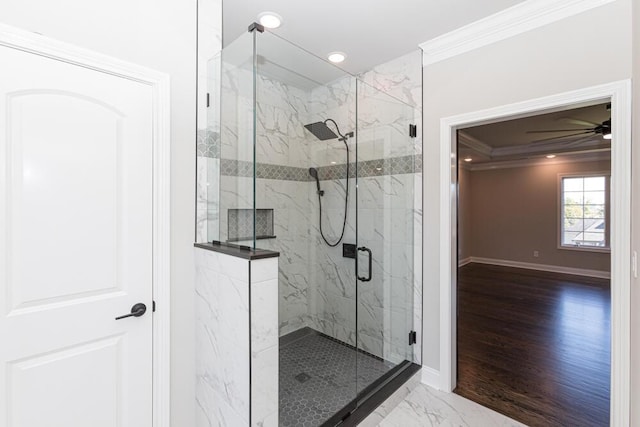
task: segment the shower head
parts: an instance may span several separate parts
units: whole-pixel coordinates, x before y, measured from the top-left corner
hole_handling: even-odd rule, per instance
[[[322,141],[332,139],[338,138],[338,135],[331,130],[326,124],[325,122],[316,122],[314,123],[308,124],[304,126],[307,130],[311,132],[315,137]]]

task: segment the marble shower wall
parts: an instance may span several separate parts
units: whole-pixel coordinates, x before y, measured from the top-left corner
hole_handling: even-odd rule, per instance
[[[209,234],[217,234],[219,197],[219,162],[211,159],[219,159],[219,146],[220,124],[219,103],[211,102],[207,106],[207,92],[213,100],[220,99],[220,59],[222,47],[222,17],[219,12],[222,7],[222,0],[198,0],[198,41],[197,64],[198,68],[197,85],[197,154],[196,230],[195,242],[206,242]]]
[[[258,240],[257,247],[279,251],[279,322],[281,335],[308,326],[355,346],[357,320],[361,347],[374,354],[395,361],[411,358],[406,344],[409,325],[421,326],[421,203],[421,95],[421,56],[417,52],[381,66],[359,77],[367,83],[358,82],[358,157],[360,161],[360,243],[373,249],[373,281],[359,284],[358,320],[356,314],[355,260],[342,257],[342,244],[331,249],[320,236],[318,221],[319,212],[315,181],[308,176],[308,167],[319,167],[323,191],[323,230],[330,241],[335,241],[340,234],[344,212],[346,147],[339,141],[319,141],[303,128],[304,124],[331,118],[337,122],[343,134],[355,130],[356,80],[350,76],[308,91],[261,75],[258,83],[256,208],[274,210],[275,239]],[[225,241],[227,237],[227,208],[253,208],[252,151],[239,141],[251,141],[252,118],[249,68],[238,62],[223,67],[222,89],[223,105],[220,139],[210,138],[203,148],[208,164],[207,175],[220,177],[200,191],[213,201],[218,187],[220,211],[208,210],[208,238]],[[344,242],[355,243],[355,181],[349,181],[349,206]],[[418,123],[418,138],[408,139],[408,123]],[[352,178],[355,168],[355,139],[349,143]],[[419,346],[414,346],[413,361],[420,362]],[[361,255],[361,264],[366,265],[366,256]],[[412,108],[397,100],[410,103]],[[366,267],[359,274],[366,275]]]
[[[249,308],[249,261],[197,248],[195,252],[196,284],[195,313],[196,321],[196,427],[208,427],[220,425],[249,425],[251,379],[250,381]]]
[[[355,329],[357,324],[358,346],[373,354],[395,362],[408,358],[420,364],[421,355],[406,346],[410,328],[416,329],[420,340],[422,284],[421,220],[422,216],[421,163],[422,144],[421,129],[421,55],[417,52],[382,65],[360,77],[365,83],[358,84],[359,237],[358,244],[369,247],[373,253],[373,279],[369,282],[359,282],[356,299],[355,261],[342,257],[342,245],[332,249],[323,242],[316,223],[311,225],[316,263],[310,267],[312,282],[309,288],[310,319],[312,327],[350,344],[355,344]],[[350,81],[344,80],[312,91],[311,112],[314,121],[330,117],[338,122],[344,134],[355,127],[354,94]],[[333,179],[321,183],[325,192],[323,199],[323,228],[331,241],[340,235],[344,207],[345,179]],[[315,149],[314,158],[319,166],[344,162],[345,151],[342,143],[333,141],[323,151]],[[350,181],[349,211],[344,242],[355,243],[355,181]],[[418,138],[408,139],[408,123],[418,124]],[[366,257],[361,255],[360,264],[366,267]],[[317,198],[312,198],[312,205],[318,210]],[[356,148],[350,143],[353,162]],[[366,276],[366,268],[361,268],[358,275]],[[401,164],[407,161],[413,163],[407,166]],[[387,159],[379,163],[375,159]]]
[[[321,235],[319,221],[322,221],[322,228],[324,235],[330,243],[336,242],[340,236],[343,224],[346,187],[346,168],[339,170],[337,174],[329,174],[331,164],[346,165],[347,151],[344,143],[336,140],[319,141],[312,135],[308,133],[309,157],[310,166],[318,167],[321,187],[324,192],[322,199],[322,219],[319,218],[319,200],[314,187],[309,189],[312,214],[310,224],[310,249],[314,262],[310,265],[309,308],[310,327],[351,345],[356,345],[356,293],[355,260],[342,257],[342,243],[355,243],[355,179],[349,179],[349,194],[346,226],[343,240],[336,248],[327,245]],[[356,80],[352,77],[346,77],[329,84],[317,87],[310,91],[309,102],[312,122],[334,119],[343,135],[356,130]],[[354,177],[356,154],[355,139],[349,139],[347,143],[349,147],[350,175]],[[329,122],[328,127],[335,130],[334,124]]]
[[[306,168],[307,163],[306,154],[308,150],[304,126],[308,121],[308,104],[306,91],[292,85],[261,76],[258,82],[257,136],[256,153],[256,161],[262,165],[278,165],[283,167],[264,171],[258,176],[267,176],[271,178],[257,178],[256,183],[256,207],[274,209],[274,234],[278,237],[259,241],[258,246],[280,252],[278,289],[279,299],[279,316],[280,336],[309,325],[308,303],[309,271],[311,257],[309,246],[309,220],[311,216],[309,200],[310,178],[307,172],[298,170],[293,176],[287,173],[296,168]]]
[[[407,220],[413,224],[413,238],[405,241],[414,243],[412,248],[404,247],[403,260],[413,255],[409,263],[412,267],[413,284],[412,289],[413,295],[409,300],[413,301],[412,323],[417,333],[418,343],[422,341],[422,239],[422,211],[423,207],[422,188],[422,62],[422,51],[416,51],[375,67],[359,76],[366,84],[383,92],[413,107],[413,112],[404,112],[404,114],[413,114],[412,123],[418,124],[417,135],[413,142],[412,146],[405,145],[415,156],[415,167],[412,186],[414,199],[411,208],[412,219]],[[420,348],[414,348],[413,355],[413,361],[419,365],[422,361],[422,353]],[[397,304],[396,309],[392,309],[395,313],[391,320],[398,318]],[[407,213],[402,214],[396,209],[396,218]],[[401,335],[398,330],[396,336]],[[379,97],[373,93],[374,98]]]
[[[196,344],[196,427],[203,427],[244,425],[249,426],[278,426],[278,346],[277,291],[278,257],[249,260],[195,247],[196,287],[195,310]]]
[[[422,51],[415,51],[385,63],[379,65],[368,71],[361,74],[359,78],[368,85],[373,87],[413,107],[422,109]]]
[[[257,172],[255,197],[257,209],[273,209],[275,239],[264,239],[257,242],[258,247],[280,252],[278,292],[280,298],[279,311],[280,334],[285,334],[309,325],[308,303],[307,299],[310,257],[309,248],[309,218],[311,214],[309,199],[311,183],[306,167],[307,142],[303,125],[308,122],[308,112],[307,93],[302,89],[259,75],[257,90],[256,152]],[[253,151],[239,141],[252,141],[251,133],[253,117],[251,94],[247,89],[252,77],[248,69],[225,64],[222,91],[223,99],[220,168],[220,206],[218,239],[209,234],[209,238],[226,241],[228,237],[228,209],[253,209]],[[253,241],[233,242],[244,245],[253,245]]]

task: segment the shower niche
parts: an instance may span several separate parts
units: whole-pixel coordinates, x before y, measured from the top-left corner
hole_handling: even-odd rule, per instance
[[[225,46],[220,54],[208,60],[208,94],[212,101],[203,128],[199,129],[196,242],[202,247],[218,241],[259,252],[278,253],[275,304],[268,306],[277,320],[278,364],[267,368],[277,371],[277,416],[266,421],[249,416],[251,425],[336,425],[397,376],[415,369],[421,362],[420,334],[422,294],[421,241],[422,195],[421,184],[421,52],[416,51],[355,76],[254,24],[244,35]],[[199,399],[222,400],[221,410],[236,410],[223,394],[199,392]],[[205,372],[196,379],[205,391],[212,384]],[[196,294],[196,311],[207,309],[208,300]],[[258,306],[249,304],[248,315]],[[197,337],[207,346],[207,336]],[[343,251],[349,244],[351,249],[346,257]],[[251,335],[248,342],[261,338]]]
[[[228,221],[227,242],[252,241],[254,233],[257,240],[276,238],[274,234],[274,209],[228,209]]]

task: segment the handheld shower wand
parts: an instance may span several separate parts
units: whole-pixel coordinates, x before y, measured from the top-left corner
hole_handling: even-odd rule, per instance
[[[319,196],[323,196],[325,191],[321,190],[320,185],[318,173],[317,169],[313,167],[311,167],[310,169],[309,167],[309,172],[310,176],[314,178],[316,181],[317,189],[317,193]]]
[[[328,118],[326,120],[305,125],[305,128],[321,141],[335,139],[344,143],[346,150],[346,163],[345,192],[344,215],[341,234],[337,241],[333,243],[328,240],[324,234],[322,223],[322,201],[321,197],[325,194],[320,188],[319,178],[317,169],[313,167],[309,168],[309,173],[316,181],[319,206],[319,225],[320,233],[323,239],[328,246],[333,247],[337,246],[343,239],[345,232],[348,213],[349,181],[350,176],[349,153],[348,138],[353,137],[355,133],[351,132],[343,135],[340,131],[337,123],[332,119]],[[328,121],[332,123],[336,129],[336,133],[327,126]]]

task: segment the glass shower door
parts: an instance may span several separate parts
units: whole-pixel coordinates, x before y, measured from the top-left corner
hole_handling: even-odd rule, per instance
[[[352,164],[355,159],[355,139],[347,135],[355,131],[356,89],[355,77],[266,30],[256,36],[256,135],[255,154],[256,186],[255,197],[257,220],[260,212],[270,212],[269,220],[255,223],[274,227],[272,232],[260,233],[271,237],[258,240],[258,247],[279,251],[279,334],[281,338],[279,352],[279,426],[336,424],[354,408],[357,396],[356,306],[355,265],[354,259],[343,255],[343,243],[355,244],[355,176],[353,168],[347,168],[347,155]],[[353,178],[347,180],[347,170]]]
[[[356,157],[357,177],[357,282],[357,307],[358,389],[361,394],[374,388],[395,372],[413,360],[413,310],[414,282],[413,278],[414,226],[417,217],[414,201],[415,159],[420,147],[415,136],[418,115],[413,107],[365,83],[358,81],[357,94],[357,153]]]

